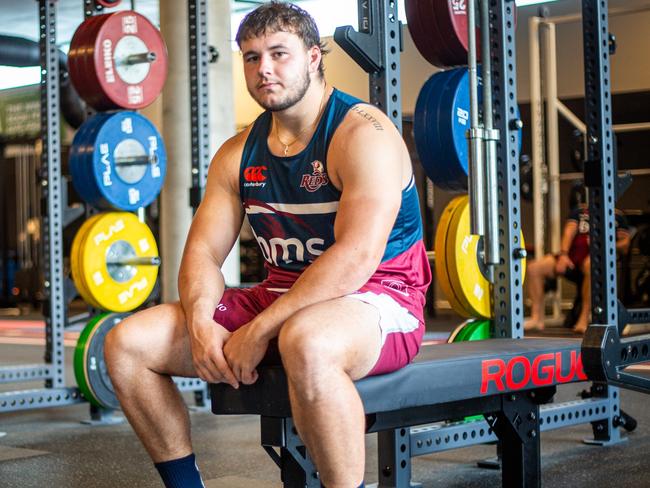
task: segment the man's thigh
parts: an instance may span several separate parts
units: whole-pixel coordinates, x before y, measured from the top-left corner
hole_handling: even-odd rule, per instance
[[[287,322],[287,326],[299,329],[300,333],[309,334],[316,343],[321,344],[328,360],[338,365],[348,373],[353,380],[359,379],[369,375],[383,374],[396,370],[408,364],[418,352],[425,326],[387,295],[370,293],[358,293],[307,307],[296,314]]]
[[[125,319],[113,330],[115,334],[115,347],[122,349],[150,370],[163,374],[191,377],[197,376],[192,363],[190,343],[185,321],[185,317],[179,302],[156,306],[143,310]]]

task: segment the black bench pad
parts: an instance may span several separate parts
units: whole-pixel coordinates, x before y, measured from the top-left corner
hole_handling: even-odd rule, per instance
[[[507,393],[543,388],[559,384],[586,380],[580,355],[581,339],[494,339],[492,340],[423,346],[413,363],[393,373],[365,378],[355,383],[363,403],[366,414],[399,410],[416,407],[455,402]],[[286,374],[280,365],[265,365],[258,368],[259,378],[255,384],[247,386],[243,385],[237,390],[225,384],[211,384],[212,410],[215,414],[253,414],[274,417],[290,417]]]

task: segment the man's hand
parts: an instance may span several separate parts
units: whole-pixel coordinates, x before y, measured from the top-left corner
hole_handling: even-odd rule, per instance
[[[254,383],[258,379],[257,366],[263,358],[267,350],[268,346],[269,340],[260,333],[260,329],[253,324],[253,321],[240,328],[231,335],[224,348],[224,354],[230,367],[233,372],[236,379],[244,384],[249,385]]]
[[[560,275],[564,275],[568,269],[574,269],[575,265],[571,260],[566,254],[562,254],[558,256],[555,265],[555,270],[556,274]]]
[[[196,325],[191,328],[190,339],[191,349],[194,367],[199,377],[205,381],[212,383],[227,383],[237,389],[239,384],[229,365],[224,356],[224,345],[228,341],[232,334],[222,327],[210,320],[209,323]]]

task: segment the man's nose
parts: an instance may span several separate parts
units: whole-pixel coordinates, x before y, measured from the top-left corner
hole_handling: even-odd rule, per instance
[[[262,77],[266,77],[272,73],[272,61],[270,56],[266,55],[263,55],[259,57],[258,74]]]

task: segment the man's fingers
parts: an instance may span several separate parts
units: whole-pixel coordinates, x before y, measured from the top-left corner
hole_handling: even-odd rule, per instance
[[[223,381],[229,384],[234,388],[238,388],[239,383],[228,363],[225,359],[220,350],[219,354],[215,354],[212,359],[213,363],[216,367],[221,375],[223,379]]]
[[[248,385],[250,385],[256,382],[258,378],[258,374],[256,369],[253,370],[249,372],[242,372],[241,380],[243,384]]]

